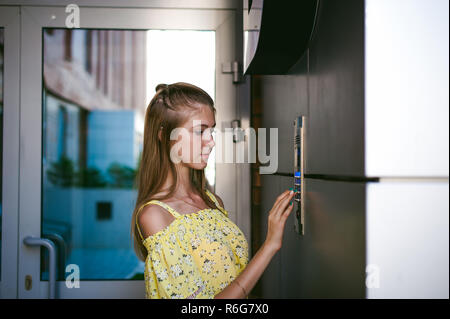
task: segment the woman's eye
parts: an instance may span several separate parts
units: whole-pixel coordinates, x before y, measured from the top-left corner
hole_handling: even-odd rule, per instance
[[[209,128],[211,129],[207,129],[200,131],[195,131],[193,132],[197,135],[202,135],[205,133],[203,132],[209,131],[209,135],[210,133],[211,135],[215,133],[216,133],[216,129],[214,128]]]

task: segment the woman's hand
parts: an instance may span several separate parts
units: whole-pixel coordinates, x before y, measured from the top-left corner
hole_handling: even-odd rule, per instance
[[[266,239],[264,245],[266,245],[277,251],[282,248],[282,241],[285,223],[288,217],[293,209],[294,205],[292,200],[292,205],[290,202],[295,194],[294,191],[287,190],[278,196],[269,214],[268,219],[268,230]]]

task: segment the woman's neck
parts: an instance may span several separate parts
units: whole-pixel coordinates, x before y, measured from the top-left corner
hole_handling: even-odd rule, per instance
[[[197,192],[191,183],[190,178],[190,173],[188,167],[182,166],[184,167],[177,167],[177,173],[178,171],[177,180],[177,185],[174,192],[173,196],[177,198],[182,199],[190,198],[192,199],[198,196]],[[171,172],[169,170],[168,177],[161,190],[161,191],[165,193],[169,191],[170,187],[174,184],[174,179]]]

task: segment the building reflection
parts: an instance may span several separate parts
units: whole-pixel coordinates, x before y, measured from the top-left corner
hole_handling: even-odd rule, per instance
[[[143,267],[134,254],[128,226],[136,194],[133,183],[142,143],[142,132],[139,128],[144,116],[146,95],[146,31],[69,29],[48,29],[44,29],[43,109],[43,126],[42,130],[43,144],[42,170],[43,184],[43,236],[61,236],[58,246],[61,256],[66,256],[66,260],[59,262],[59,279],[64,278],[65,265],[73,263],[79,265],[81,279],[124,279],[135,278],[142,279]],[[41,265],[43,280],[47,275],[46,257],[43,253]]]

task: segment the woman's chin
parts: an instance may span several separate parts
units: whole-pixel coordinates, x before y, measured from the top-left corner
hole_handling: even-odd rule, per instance
[[[203,157],[199,157],[201,158],[195,162],[192,162],[187,165],[195,169],[204,169],[207,165],[207,163],[208,159],[204,159]]]

